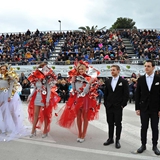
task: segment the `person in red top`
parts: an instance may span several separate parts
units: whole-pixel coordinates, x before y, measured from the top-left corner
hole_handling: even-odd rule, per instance
[[[100,72],[90,66],[89,67],[87,62],[80,60],[82,61],[75,61],[75,68],[71,70],[68,74],[69,74],[69,78],[72,86],[72,90],[70,94],[70,96],[64,107],[59,111],[58,116],[58,124],[63,127],[74,130],[73,129],[77,124],[78,131],[78,135],[77,142],[81,143],[85,141],[85,138],[88,126],[88,121],[93,120],[98,118],[98,115],[99,105],[97,105],[97,101],[96,98],[98,95],[97,91],[98,89],[97,77],[99,73]]]
[[[39,130],[44,122],[44,128],[42,138],[44,138],[48,136],[48,132],[50,131],[50,125],[52,117],[52,111],[53,107],[55,109],[60,99],[60,98],[56,92],[56,85],[55,87],[56,81],[56,76],[51,68],[48,67],[45,63],[41,63],[36,70],[32,72],[32,73],[28,78],[29,82],[34,85],[34,89],[32,93],[29,96],[27,101],[29,102],[28,109],[29,119],[32,124],[32,129],[30,137],[31,138],[34,136],[36,136],[36,128],[39,128]]]

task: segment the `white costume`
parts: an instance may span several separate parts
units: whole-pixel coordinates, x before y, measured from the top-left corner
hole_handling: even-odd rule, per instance
[[[24,126],[23,127],[22,105],[18,92],[17,93],[18,87],[18,77],[14,70],[11,67],[10,69],[5,75],[1,75],[0,82],[0,141],[8,141],[12,139],[21,137],[29,134]],[[11,99],[11,101],[9,103],[8,100],[9,96]]]

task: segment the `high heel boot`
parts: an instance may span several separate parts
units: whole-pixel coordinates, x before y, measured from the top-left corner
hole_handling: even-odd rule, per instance
[[[36,129],[33,134],[31,132],[31,135],[29,137],[31,138],[35,136],[36,136]]]

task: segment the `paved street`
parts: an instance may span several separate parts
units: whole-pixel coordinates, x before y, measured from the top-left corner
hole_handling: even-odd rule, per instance
[[[103,104],[101,107],[99,116],[99,120],[94,121],[89,124],[88,130],[85,142],[81,143],[76,143],[77,136],[66,129],[59,127],[56,123],[56,118],[54,117],[52,122],[51,129],[48,137],[44,139],[41,138],[42,134],[42,130],[38,132],[36,137],[30,138],[28,136],[23,138],[8,142],[0,142],[0,160],[83,160],[129,160],[157,160],[160,158],[153,153],[152,148],[151,138],[152,136],[150,128],[148,134],[148,140],[147,149],[144,153],[140,154],[135,154],[131,153],[141,146],[139,135],[140,135],[140,124],[139,117],[135,113],[134,108],[134,104],[129,104],[124,110],[123,119],[123,127],[121,141],[120,140],[122,148],[118,149],[115,148],[114,143],[109,146],[103,146],[104,141],[106,141],[108,137],[107,130],[108,130],[106,122],[105,110]],[[25,116],[24,123],[30,131],[31,126],[27,118],[27,107],[26,103],[23,103],[24,114]],[[59,103],[59,109],[65,104]],[[160,144],[158,146],[160,149]]]

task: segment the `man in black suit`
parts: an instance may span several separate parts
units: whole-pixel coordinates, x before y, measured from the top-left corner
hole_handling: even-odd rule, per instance
[[[136,93],[136,101],[135,106],[136,114],[139,115],[140,115],[141,125],[141,141],[142,145],[137,151],[137,153],[142,153],[145,149],[146,151],[147,135],[147,131],[149,123],[149,120],[151,120],[152,138],[153,150],[156,155],[160,155],[160,152],[157,147],[158,141],[158,133],[159,135],[158,126],[160,114],[160,77],[155,74],[154,73],[155,65],[154,61],[150,60],[147,60],[145,63],[145,72],[146,74],[138,79]]]
[[[121,134],[122,126],[121,121],[122,123],[122,117],[123,109],[127,104],[129,97],[129,91],[128,82],[121,77],[119,75],[120,71],[120,67],[117,65],[112,65],[111,68],[111,72],[112,78],[106,80],[104,95],[104,105],[106,109],[106,113],[108,126],[109,132],[109,139],[102,145],[109,145],[113,143],[114,143],[113,137],[114,133],[114,124],[116,127],[116,139],[115,146],[117,149],[121,147],[120,142],[119,142]]]

